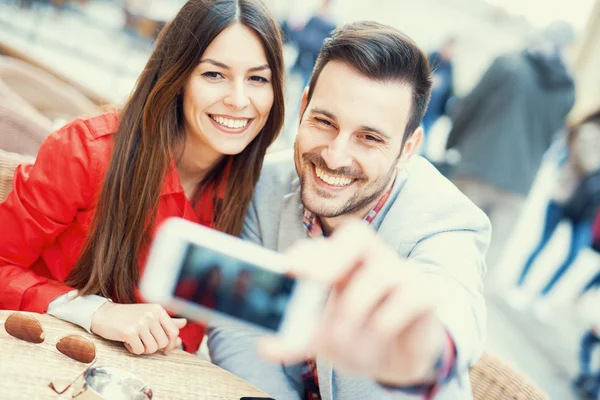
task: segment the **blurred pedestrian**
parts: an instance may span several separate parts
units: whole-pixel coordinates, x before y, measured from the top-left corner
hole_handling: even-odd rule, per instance
[[[445,40],[440,49],[429,54],[428,57],[429,63],[432,70],[432,88],[430,101],[426,112],[423,118],[422,124],[424,131],[424,137],[422,147],[426,156],[427,146],[431,128],[440,117],[446,114],[448,101],[452,97],[454,92],[453,75],[453,60],[455,49],[455,43],[456,41],[454,37],[450,37]]]
[[[600,206],[597,212],[593,227],[592,240],[592,248],[600,257]],[[598,272],[583,288],[579,296],[582,296],[590,290],[600,286],[600,272]]]
[[[296,46],[298,51],[298,55],[291,71],[300,75],[303,83],[303,87],[307,86],[318,55],[325,39],[331,36],[331,33],[336,27],[331,10],[332,0],[323,0],[319,9],[307,22],[301,29],[294,29],[284,22],[283,29],[286,40]]]
[[[517,220],[545,152],[549,147],[555,134],[563,127],[564,121],[574,102],[574,83],[565,65],[564,55],[574,36],[572,28],[567,23],[557,22],[545,29],[540,40],[523,51],[498,57],[489,68],[475,87],[458,105],[453,117],[453,126],[448,138],[447,148],[455,148],[460,152],[461,158],[454,172],[454,183],[473,201],[488,214],[492,222],[493,234],[491,246],[488,255],[488,264],[494,265],[506,240]]]
[[[573,384],[578,391],[582,398],[593,400],[597,399],[600,394],[600,369],[593,372],[591,366],[591,362],[594,349],[600,342],[600,332],[597,327],[593,327],[584,334],[581,341],[579,358],[580,366],[579,376],[574,380]]]
[[[582,249],[590,247],[592,243],[592,224],[600,199],[600,112],[585,119],[581,124],[570,129],[567,137],[568,153],[559,167],[553,189],[548,202],[540,241],[527,260],[522,271],[517,283],[517,287],[522,287],[534,263],[549,242],[560,222],[567,221],[571,227],[571,241],[566,258],[541,291],[541,296],[546,296],[555,286],[573,264],[577,256]],[[519,305],[521,299],[528,298],[522,293],[517,292],[509,296],[513,304]]]

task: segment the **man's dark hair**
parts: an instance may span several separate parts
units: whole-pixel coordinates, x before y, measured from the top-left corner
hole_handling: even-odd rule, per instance
[[[309,85],[306,103],[310,103],[318,79],[325,66],[332,61],[341,61],[368,78],[382,82],[404,83],[411,86],[413,94],[409,120],[404,132],[403,143],[419,127],[429,101],[431,86],[431,72],[426,55],[421,51],[413,40],[395,28],[374,22],[362,21],[344,25],[334,30],[331,38],[326,39],[316,63]]]

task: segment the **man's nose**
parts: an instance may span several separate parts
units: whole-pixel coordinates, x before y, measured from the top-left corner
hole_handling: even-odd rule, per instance
[[[352,158],[349,151],[349,139],[342,135],[338,134],[335,139],[331,142],[322,150],[321,155],[330,170],[335,170],[344,167],[352,166]]]

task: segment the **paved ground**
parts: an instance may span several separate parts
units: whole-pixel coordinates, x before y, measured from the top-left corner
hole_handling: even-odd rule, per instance
[[[580,337],[588,327],[584,310],[574,302],[576,293],[600,267],[600,259],[590,251],[582,253],[571,269],[544,302],[534,303],[523,311],[518,311],[508,305],[511,295],[510,287],[538,237],[547,191],[553,180],[552,167],[545,163],[539,174],[521,219],[507,245],[506,257],[489,274],[486,281],[489,318],[487,349],[501,356],[516,368],[529,376],[554,399],[576,399],[575,393],[570,390],[570,379],[578,373],[577,357]],[[545,252],[541,254],[525,283],[525,292],[533,297],[547,281],[562,260],[569,240],[569,231],[566,226],[560,226]],[[539,304],[546,306],[540,312]]]
[[[526,374],[553,399],[566,400],[576,398],[569,386],[569,381],[575,369],[576,361],[575,357],[576,349],[575,335],[566,338],[552,328],[539,322],[529,313],[520,314],[509,308],[501,297],[495,296],[488,296],[488,311],[489,315],[488,328],[487,350],[501,357],[516,369]]]

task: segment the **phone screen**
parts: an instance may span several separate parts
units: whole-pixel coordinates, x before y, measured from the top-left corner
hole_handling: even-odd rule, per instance
[[[225,254],[218,251],[195,244],[189,244],[186,249],[181,271],[175,285],[175,297],[179,298],[251,323],[270,330],[278,330],[291,297],[292,292],[296,282],[293,278],[261,268],[256,265]]]

